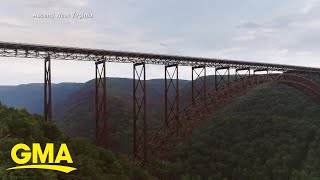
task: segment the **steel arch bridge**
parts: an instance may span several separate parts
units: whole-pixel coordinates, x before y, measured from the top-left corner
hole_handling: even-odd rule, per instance
[[[152,166],[153,156],[161,159],[166,157],[167,153],[171,150],[178,144],[183,141],[185,137],[189,135],[197,125],[205,120],[210,115],[221,107],[231,102],[234,98],[239,97],[245,94],[249,91],[259,86],[271,83],[278,83],[287,85],[295,88],[303,92],[307,95],[311,97],[318,103],[320,103],[320,85],[307,78],[300,75],[292,74],[283,74],[277,74],[255,75],[237,79],[228,85],[226,85],[202,95],[185,108],[179,112],[180,121],[178,123],[175,118],[169,119],[168,123],[159,128],[148,140],[148,153],[146,158],[139,161],[140,165],[145,164]],[[142,147],[140,146],[138,153],[142,154]]]
[[[125,52],[108,50],[42,45],[0,42],[0,57],[9,57],[42,59],[44,62],[44,116],[46,121],[52,121],[51,84],[51,60],[66,60],[91,61],[95,63],[95,120],[96,130],[95,135],[97,145],[107,147],[108,126],[106,65],[107,62],[128,63],[133,63],[133,158],[138,165],[143,166],[147,165],[152,167],[151,160],[155,157],[164,157],[166,153],[173,148],[210,114],[229,102],[235,97],[241,96],[250,90],[263,84],[275,82],[292,86],[304,92],[318,102],[320,102],[320,86],[311,79],[316,76],[320,77],[320,68],[287,65],[234,60],[210,58],[165,55],[133,52]],[[146,64],[150,64],[163,65],[165,73],[164,93],[165,107],[164,125],[154,132],[148,131],[147,106]],[[190,99],[192,103],[184,109],[180,110],[179,75],[178,70],[179,66],[190,66],[192,70],[192,94]],[[214,88],[210,90],[207,85],[206,72],[209,70],[213,71],[215,76]],[[235,74],[235,80],[231,81],[230,74]],[[256,74],[261,71],[264,74]],[[278,73],[269,73],[274,71]]]

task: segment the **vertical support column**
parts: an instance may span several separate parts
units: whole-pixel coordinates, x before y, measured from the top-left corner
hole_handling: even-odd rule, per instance
[[[106,79],[106,65],[105,61],[99,61],[95,62],[95,70],[96,74],[95,79],[95,114],[96,134],[96,144],[100,146],[106,148],[108,144],[107,138],[107,121],[108,119],[107,110]]]
[[[179,88],[178,65],[176,64],[174,65],[169,65],[165,66],[165,123],[166,127],[169,127],[169,119],[174,118],[176,121],[176,127],[177,133],[179,130],[179,123],[180,125],[179,118]]]
[[[52,109],[51,92],[51,61],[49,53],[47,57],[45,57],[44,66],[44,113],[45,121],[52,121]]]
[[[309,72],[308,75],[308,77],[307,78],[311,80],[313,80],[312,76],[313,78],[312,73],[313,72]]]
[[[251,75],[251,72],[249,66],[248,68],[244,68],[236,69],[236,77],[235,75],[236,80],[240,79],[240,80],[246,77]],[[245,73],[241,74],[240,75],[239,71],[245,71]]]
[[[229,86],[230,82],[230,67],[220,67],[215,69],[215,87],[216,91],[220,86],[226,85]],[[221,69],[223,72],[224,73],[220,73]]]
[[[147,152],[148,148],[147,137],[148,134],[147,129],[148,128],[147,121],[147,106],[146,101],[147,103],[146,96],[146,73],[145,64],[144,62],[142,63],[135,63],[133,66],[133,157],[141,162],[142,162],[143,167],[146,163],[147,161]],[[137,148],[141,148],[141,150],[139,149]],[[138,153],[138,151],[140,152],[142,153]]]
[[[206,67],[204,66],[199,66],[195,67],[192,67],[192,103],[194,103],[195,99],[200,96],[203,95],[205,95],[207,91],[206,76]],[[195,73],[196,77],[194,79],[194,75]],[[200,69],[200,71],[196,71],[199,69]]]

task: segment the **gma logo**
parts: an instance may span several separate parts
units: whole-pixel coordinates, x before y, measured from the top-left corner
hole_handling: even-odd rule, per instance
[[[14,146],[11,151],[11,156],[12,160],[18,165],[16,167],[12,167],[7,169],[8,170],[25,169],[43,169],[59,171],[61,172],[68,173],[72,171],[76,170],[76,168],[68,166],[59,165],[61,161],[65,161],[70,164],[74,163],[73,162],[67,146],[65,143],[62,143],[56,156],[55,158],[54,155],[54,144],[52,143],[47,143],[43,151],[42,150],[40,144],[41,143],[33,143],[32,146],[32,150],[28,145],[21,143],[19,143]],[[20,149],[20,156],[16,155]],[[30,164],[24,165],[29,162],[30,162],[30,159],[32,164]]]

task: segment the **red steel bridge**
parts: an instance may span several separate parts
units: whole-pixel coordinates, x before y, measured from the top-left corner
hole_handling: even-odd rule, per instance
[[[64,60],[91,61],[95,63],[95,105],[96,143],[101,146],[106,147],[107,145],[106,138],[108,134],[108,122],[106,82],[106,62],[129,63],[133,63],[133,157],[139,165],[151,165],[151,160],[155,157],[162,157],[192,132],[193,129],[209,115],[235,98],[244,94],[255,87],[268,83],[280,83],[295,87],[313,98],[315,101],[320,102],[320,86],[312,80],[316,76],[320,77],[320,68],[305,67],[277,64],[263,63],[223,59],[177,56],[144,53],[113,51],[109,50],[40,45],[0,42],[0,57],[34,58],[44,60],[44,116],[46,121],[52,121],[51,84],[51,60],[57,59]],[[165,93],[165,117],[162,127],[152,132],[148,131],[147,107],[146,64],[164,65],[165,77],[164,89]],[[190,66],[192,71],[192,103],[186,107],[180,110],[179,96],[179,80],[178,66]],[[210,68],[214,73],[215,77],[214,88],[209,90],[207,85],[206,72]],[[231,81],[230,74],[232,69],[235,79]]]

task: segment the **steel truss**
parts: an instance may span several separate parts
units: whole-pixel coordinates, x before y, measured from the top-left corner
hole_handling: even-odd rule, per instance
[[[146,81],[146,68],[145,63],[135,63],[133,66],[133,158],[141,162],[142,162],[142,166],[147,162],[148,140],[148,136],[147,131],[148,127],[147,122],[147,105],[146,94],[147,90]]]
[[[52,121],[52,108],[51,91],[51,61],[50,56],[49,54],[46,58],[45,56],[44,65],[44,115],[45,121]]]
[[[215,69],[215,88],[216,90],[222,86],[226,86],[225,85],[229,86],[230,80],[230,67],[219,67]],[[221,72],[222,70],[222,74]]]
[[[181,66],[196,66],[217,67],[224,67],[228,66],[231,68],[243,68],[250,67],[251,70],[267,68],[273,71],[288,71],[295,70],[293,71],[311,72],[309,71],[320,73],[320,69],[318,68],[284,65],[278,64],[262,63],[245,61],[211,58],[192,57],[184,56],[178,56],[155,54],[146,53],[126,52],[97,49],[80,48],[70,47],[54,46],[42,45],[28,44],[16,43],[0,42],[0,56],[3,57],[37,58],[44,59],[49,53],[52,59],[70,60],[89,61],[97,61],[104,60],[106,57],[108,62],[131,63],[139,63],[143,62],[147,64],[159,64],[164,65],[173,64],[177,64]]]
[[[197,67],[192,67],[192,101],[194,104],[195,99],[199,97],[200,96],[205,95],[207,91],[207,86],[206,71],[206,67],[204,66],[195,66]]]
[[[95,62],[95,70],[96,74],[95,79],[95,115],[96,135],[96,144],[102,147],[107,147],[108,145],[107,137],[108,133],[108,128],[107,123],[108,123],[107,102],[107,98],[106,85],[107,87],[106,80],[106,62],[104,61],[97,61],[99,62]]]

